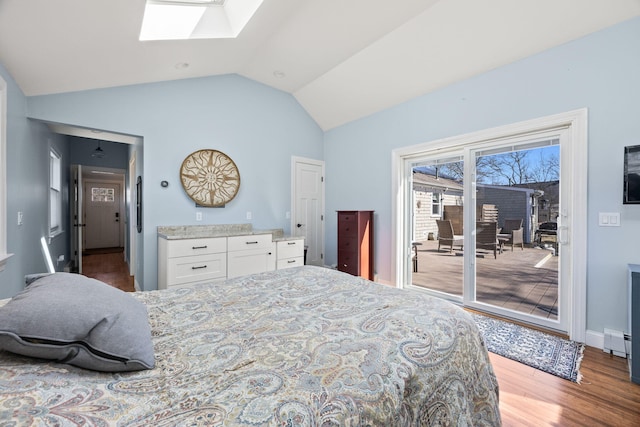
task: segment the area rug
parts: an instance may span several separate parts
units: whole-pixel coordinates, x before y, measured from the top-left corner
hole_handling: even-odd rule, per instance
[[[581,382],[581,376],[579,369],[585,345],[549,334],[507,322],[474,313],[470,313],[473,317],[485,341],[488,351],[519,362],[540,370],[577,383]]]

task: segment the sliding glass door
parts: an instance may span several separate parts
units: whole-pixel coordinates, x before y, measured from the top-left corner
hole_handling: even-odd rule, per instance
[[[473,261],[475,276],[473,282],[476,298],[468,298],[469,303],[479,303],[486,308],[501,308],[523,315],[554,321],[558,319],[559,268],[561,260],[557,237],[557,226],[560,209],[560,160],[559,139],[552,139],[510,145],[488,150],[472,150],[471,155],[475,157],[475,220],[475,255]]]
[[[463,254],[464,242],[463,225],[464,203],[464,162],[460,153],[458,156],[446,158],[427,157],[414,164],[411,168],[412,187],[411,192],[411,213],[413,217],[411,236],[412,264],[412,285],[441,294],[446,297],[462,301],[463,291]]]
[[[567,227],[572,221],[573,203],[568,194],[562,158],[563,142],[568,134],[562,130],[536,132],[532,135],[485,140],[442,148],[420,150],[404,157],[403,169],[405,183],[405,219],[404,234],[407,244],[403,258],[404,285],[445,298],[472,308],[561,331],[567,331],[568,301],[572,254],[571,247],[566,245]]]

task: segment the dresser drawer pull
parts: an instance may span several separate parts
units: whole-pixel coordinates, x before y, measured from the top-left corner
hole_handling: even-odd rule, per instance
[[[194,270],[201,269],[206,269],[207,267],[207,265],[202,265],[204,266],[195,266],[191,267],[193,271]]]
[[[244,242],[247,244],[258,244],[258,241],[246,241],[248,242]]]
[[[291,263],[296,263],[296,261],[294,260],[290,260],[286,262],[290,264]]]
[[[192,248],[193,250],[200,249],[205,249],[209,246],[205,245],[203,246],[193,246]]]
[[[286,244],[290,245],[294,245],[297,243],[295,242],[289,242]]]

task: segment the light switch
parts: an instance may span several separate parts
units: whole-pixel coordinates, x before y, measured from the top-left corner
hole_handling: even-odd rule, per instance
[[[17,220],[17,225],[19,226],[23,225],[23,213],[22,211],[18,211]]]
[[[620,212],[599,212],[599,226],[620,227]]]

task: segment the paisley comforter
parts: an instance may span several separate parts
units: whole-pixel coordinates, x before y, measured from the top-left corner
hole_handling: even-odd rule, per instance
[[[147,305],[154,343],[156,366],[153,370],[113,374],[88,371],[71,366],[35,360],[0,352],[0,425],[176,426],[181,425],[233,426],[411,426],[433,425],[490,426],[500,425],[497,383],[483,341],[470,315],[449,303],[407,290],[400,290],[327,269],[315,267],[300,267],[178,289],[134,293]]]

